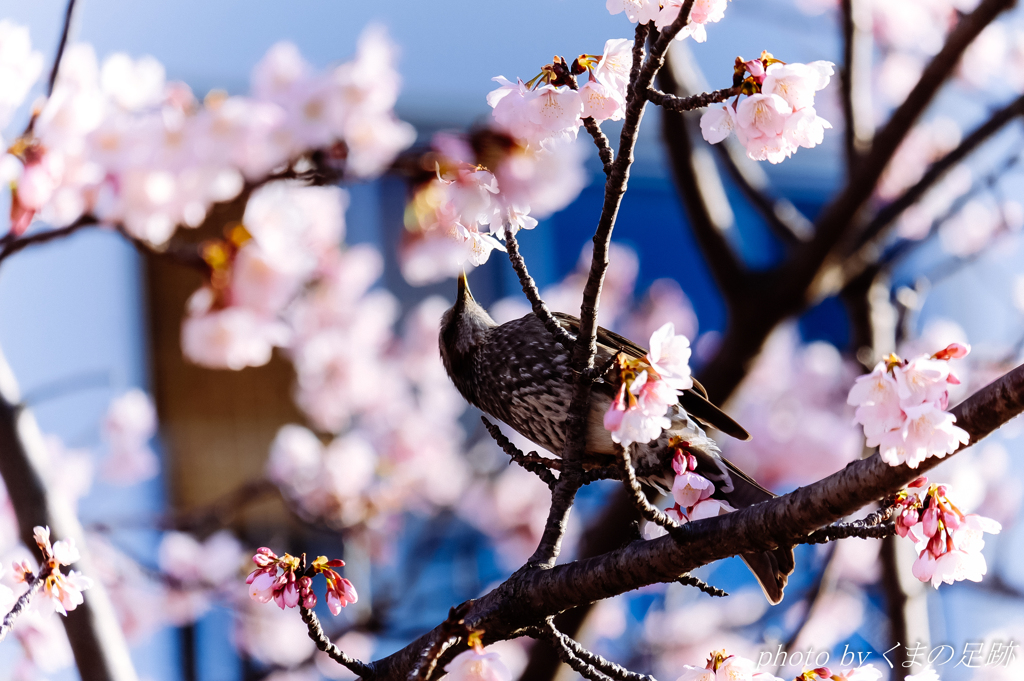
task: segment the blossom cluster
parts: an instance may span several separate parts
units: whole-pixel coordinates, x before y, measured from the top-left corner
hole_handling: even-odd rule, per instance
[[[500,242],[509,230],[513,235],[521,229],[531,229],[543,218],[567,206],[587,183],[579,147],[564,139],[553,139],[541,145],[527,143],[498,130],[484,129],[465,137],[444,133],[434,136],[433,153],[427,158],[433,172],[428,181],[419,185],[406,210],[407,236],[401,247],[401,267],[405,279],[416,286],[432,283],[457,274],[468,264],[475,266],[485,263],[494,249],[505,250]]]
[[[759,58],[747,61],[737,58],[734,81],[745,96],[740,102],[740,95],[731,103],[712,105],[702,117],[700,123],[703,139],[713,144],[721,142],[734,132],[752,160],[767,160],[776,165],[801,147],[812,148],[823,141],[824,130],[832,127],[829,122],[817,115],[814,105],[815,93],[825,88],[834,72],[834,64],[826,61],[817,61],[807,64],[781,62],[765,51]]]
[[[66,574],[61,573],[61,567],[70,565],[81,558],[73,539],[59,540],[50,544],[50,527],[36,526],[33,532],[33,537],[43,557],[43,561],[38,573],[34,572],[27,561],[15,562],[12,566],[13,577],[16,582],[28,583],[35,579],[43,579],[42,594],[50,600],[55,611],[63,615],[84,602],[82,592],[92,586],[92,580],[75,570],[71,570]]]
[[[319,557],[306,568],[304,558],[294,557],[287,553],[280,557],[268,548],[264,547],[257,550],[253,560],[257,567],[247,578],[250,598],[259,603],[275,602],[281,609],[297,607],[301,602],[302,607],[309,609],[315,607],[317,598],[312,589],[312,576],[322,574],[326,581],[326,601],[332,614],[338,615],[343,607],[357,601],[357,594],[351,582],[338,574],[333,568],[345,566],[341,559],[328,560],[324,555]]]
[[[957,342],[932,355],[923,355],[910,360],[902,359],[894,354],[877,364],[873,371],[857,379],[848,396],[848,403],[856,407],[855,422],[862,424],[868,447],[878,447],[883,460],[893,466],[904,463],[913,469],[931,456],[944,457],[969,442],[969,433],[954,425],[956,418],[947,411],[950,384],[958,384],[959,380],[949,367],[949,359],[966,357],[970,348]]]
[[[519,79],[514,83],[499,75],[493,79],[502,86],[488,94],[487,101],[493,110],[494,125],[500,130],[535,147],[556,140],[575,140],[585,117],[598,122],[623,119],[633,57],[631,40],[625,39],[609,39],[601,55],[580,54],[570,66],[560,57],[542,68],[541,73],[525,83]],[[577,76],[588,75],[588,81],[579,87]]]
[[[373,28],[362,35],[354,60],[317,74],[290,42],[274,45],[253,71],[251,96],[232,96],[214,90],[200,103],[185,84],[166,81],[163,65],[149,56],[137,60],[118,52],[99,64],[92,46],[74,43],[66,49],[51,96],[36,105],[31,132],[18,139],[9,151],[20,163],[3,162],[13,186],[12,231],[22,233],[37,214],[53,226],[65,226],[88,214],[107,224],[120,225],[134,237],[156,245],[165,244],[179,225],[195,227],[202,223],[213,203],[234,199],[244,188],[320,149],[337,172],[358,178],[379,174],[414,138],[412,127],[397,120],[391,112],[400,86],[392,47],[381,31]],[[32,57],[23,57],[22,72],[35,71]]]
[[[682,448],[683,443],[679,443],[672,461],[672,468],[676,475],[670,492],[676,504],[665,511],[679,524],[720,515],[736,510],[729,504],[717,499],[710,498],[715,491],[714,483],[694,472],[697,464],[697,459]]]
[[[642,24],[653,22],[658,29],[663,29],[673,24],[678,18],[684,0],[607,0],[606,7],[612,15],[624,12],[631,22]],[[728,0],[696,0],[693,4],[687,25],[682,28],[676,36],[677,41],[691,36],[697,42],[705,42],[707,37],[706,24],[720,22],[728,5]]]
[[[901,537],[908,537],[915,542],[919,555],[913,566],[913,575],[923,582],[930,582],[936,589],[941,582],[949,584],[966,579],[978,583],[987,571],[986,561],[981,551],[984,546],[983,533],[1000,533],[1001,525],[994,520],[975,514],[964,514],[948,497],[949,485],[928,484],[927,478],[922,477],[916,480],[898,494],[893,508],[896,521],[896,530]]]
[[[684,336],[675,334],[675,325],[669,321],[651,335],[649,353],[644,358],[633,359],[621,354],[617,357],[619,386],[616,396],[604,417],[604,426],[611,434],[613,440],[626,448],[635,442],[646,443],[655,439],[672,423],[667,413],[677,404],[680,392],[693,386],[688,362],[691,354],[689,340]]]

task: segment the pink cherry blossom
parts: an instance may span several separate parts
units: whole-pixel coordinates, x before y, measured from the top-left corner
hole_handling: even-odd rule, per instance
[[[625,99],[611,87],[596,79],[591,79],[581,87],[579,92],[583,103],[582,117],[592,117],[597,123],[606,120],[621,120],[625,114]]]
[[[876,446],[881,435],[900,426],[904,417],[900,404],[897,381],[886,369],[885,362],[879,362],[871,373],[858,377],[849,393],[847,403],[857,407],[855,422],[863,425],[869,446]]]
[[[613,15],[625,12],[628,19],[633,23],[645,24],[655,20],[660,10],[660,3],[656,0],[607,0],[606,3],[607,10]]]
[[[287,327],[279,321],[262,317],[256,312],[240,307],[230,307],[218,310],[211,309],[212,293],[204,288],[195,293],[189,303],[190,314],[184,320],[182,326],[182,350],[186,357],[196,364],[210,368],[223,368],[238,370],[248,366],[262,366],[270,360],[273,347],[284,345],[290,336]]]
[[[538,144],[549,138],[557,138],[574,140],[581,124],[584,104],[580,93],[566,86],[555,86],[546,84],[534,89],[535,96],[527,102],[527,110],[531,120],[538,128],[541,136],[526,140]]]
[[[772,63],[765,70],[765,78],[762,84],[762,93],[781,96],[795,112],[808,108],[813,108],[815,93],[825,88],[834,72],[834,64],[826,61],[816,61],[808,64],[790,63],[792,64]]]
[[[723,17],[728,4],[728,0],[694,0],[688,23],[676,36],[677,41],[692,36],[696,42],[703,43],[707,38],[706,25],[710,23],[718,23]],[[656,20],[656,25],[660,30],[671,25],[677,19],[684,0],[666,0]]]
[[[735,112],[730,104],[712,104],[701,117],[700,124],[702,135],[706,141],[712,144],[717,144],[729,136],[736,129]]]
[[[165,72],[163,65],[153,57],[145,56],[137,60],[124,53],[114,53],[105,59],[100,74],[100,84],[105,94],[118,106],[127,111],[135,111],[159,105],[164,100]]]
[[[683,673],[675,681],[716,681],[716,675],[713,670],[701,667],[695,667],[687,665],[683,665]]]
[[[689,340],[684,336],[675,334],[675,325],[669,321],[653,333],[650,339],[650,349],[647,355],[647,359],[651,366],[665,383],[675,390],[685,390],[694,386],[689,365],[689,359],[691,355]]]
[[[104,477],[118,484],[128,485],[152,478],[159,472],[159,460],[148,443],[156,433],[157,425],[156,410],[147,394],[134,388],[111,402],[103,426],[104,435],[110,447],[110,454],[103,467]]]
[[[445,667],[446,677],[449,681],[512,681],[511,673],[501,660],[500,655],[494,652],[484,652],[483,648],[472,648],[459,654]]]
[[[941,458],[956,451],[962,444],[966,445],[969,441],[969,433],[954,425],[956,419],[953,415],[943,411],[933,404],[929,403],[905,409],[906,419],[901,428],[884,433],[879,439],[880,454],[882,459],[891,465],[905,464],[914,469],[924,460],[933,456]]]
[[[671,492],[673,497],[678,505],[683,508],[689,508],[695,506],[698,502],[708,498],[714,491],[713,483],[699,475],[687,471],[676,475]]]
[[[616,92],[624,99],[629,81],[633,58],[632,52],[633,48],[633,41],[629,39],[608,39],[606,43],[599,63],[593,74],[596,79]]]
[[[932,668],[928,668],[918,673],[905,676],[905,681],[941,681],[941,680],[937,672]]]
[[[948,379],[950,372],[948,361],[936,360],[923,356],[909,361],[906,365],[895,367],[894,371],[901,408],[906,409],[928,403],[937,403],[943,410],[946,406],[943,401],[948,391]]]
[[[735,511],[736,509],[727,503],[716,499],[707,498],[698,502],[692,509],[688,515],[689,521],[694,521],[714,517]]]
[[[28,28],[5,19],[0,22],[0,83],[5,84],[0,90],[0,130],[7,126],[15,110],[19,107],[42,72],[44,59],[40,52],[32,50],[30,34]]]

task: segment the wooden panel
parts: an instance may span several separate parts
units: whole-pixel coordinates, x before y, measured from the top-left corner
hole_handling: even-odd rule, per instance
[[[290,363],[277,354],[267,366],[234,371],[205,369],[186,362],[181,351],[180,332],[185,304],[188,298],[203,282],[200,273],[162,257],[149,255],[146,259],[154,393],[165,451],[171,502],[177,511],[191,512],[210,504],[249,482],[262,477],[270,443],[281,424],[304,421],[291,399],[294,373]],[[273,494],[264,498],[245,513],[246,520],[278,523],[284,519],[283,507]],[[178,233],[191,240],[201,238],[202,232]]]

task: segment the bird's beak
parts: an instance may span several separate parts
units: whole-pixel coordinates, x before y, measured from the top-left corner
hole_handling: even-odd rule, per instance
[[[458,294],[456,304],[458,306],[463,306],[467,300],[473,300],[473,297],[469,288],[465,271],[462,271],[458,279]]]

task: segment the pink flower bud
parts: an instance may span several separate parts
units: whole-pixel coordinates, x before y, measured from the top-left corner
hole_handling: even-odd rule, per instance
[[[953,511],[943,513],[943,521],[948,531],[954,531],[960,527],[961,523],[961,517]]]
[[[938,512],[935,506],[930,506],[924,513],[922,519],[923,531],[926,536],[932,537],[936,534],[938,521],[939,517]]]
[[[912,488],[922,488],[928,485],[928,478],[925,476],[920,476],[908,484],[907,487]]]
[[[965,345],[957,343],[952,343],[942,350],[938,351],[933,355],[933,359],[943,360],[956,359],[966,356],[970,351],[970,345]]]
[[[820,678],[824,679],[828,679],[833,676],[831,670],[827,667],[821,667],[814,670],[814,671]]]
[[[746,69],[758,84],[762,83],[766,75],[763,63],[758,58],[744,63]]]
[[[672,463],[672,467],[676,475],[680,475],[687,470],[689,463],[687,454],[681,451],[678,451],[673,458]]]
[[[264,547],[260,547],[257,551],[253,558],[254,563],[260,567],[266,567],[274,562],[278,561],[278,556],[268,548]]]

